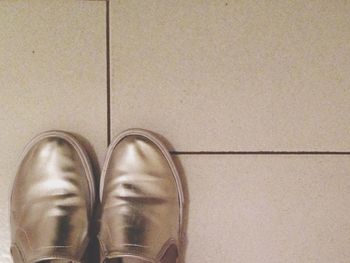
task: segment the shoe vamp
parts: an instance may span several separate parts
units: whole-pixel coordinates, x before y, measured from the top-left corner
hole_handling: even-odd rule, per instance
[[[104,204],[104,212],[102,220],[102,232],[109,236],[110,243],[107,245],[109,251],[117,251],[121,253],[136,254],[146,255],[150,257],[155,257],[159,252],[164,243],[169,239],[177,237],[179,213],[179,207],[177,190],[174,184],[170,169],[168,170],[148,173],[142,172],[125,172],[119,171],[119,175],[107,182],[105,190],[106,196]]]
[[[17,229],[16,233],[25,238],[32,249],[40,249],[50,247],[65,247],[74,249],[75,245],[81,244],[81,240],[86,236],[88,220],[86,193],[82,190],[87,188],[84,176],[84,169],[76,154],[69,151],[64,152],[65,148],[56,148],[49,151],[33,151],[23,162],[18,176],[21,176],[20,185],[16,185],[13,195],[12,217]]]

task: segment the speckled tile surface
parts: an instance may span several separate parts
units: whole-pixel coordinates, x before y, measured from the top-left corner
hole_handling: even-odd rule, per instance
[[[178,151],[348,151],[350,147],[349,123],[350,119],[350,26],[350,5],[345,1],[251,1],[186,1],[147,1],[130,0],[126,1],[111,1],[110,23],[111,35],[111,50],[112,122],[112,133],[116,134],[127,127],[134,126],[147,128],[151,127],[171,140]]]
[[[0,263],[12,262],[9,255],[9,242],[8,201],[10,184],[16,171],[17,161],[26,143],[38,133],[46,130],[57,129],[64,130],[80,134],[92,143],[100,160],[104,157],[104,150],[107,144],[106,119],[106,67],[105,6],[104,2],[80,1],[0,1],[0,124],[1,130],[0,143],[1,147],[0,160]]]
[[[186,255],[186,262],[195,263],[228,262],[253,263],[327,263],[331,262],[348,263],[350,255],[350,176],[350,156],[244,155],[207,156],[203,155],[188,155],[179,157],[187,180],[189,197],[188,244]]]

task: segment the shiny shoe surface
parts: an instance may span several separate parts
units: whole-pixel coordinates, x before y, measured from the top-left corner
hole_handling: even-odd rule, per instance
[[[175,263],[181,246],[183,204],[184,200],[183,193],[179,176],[171,157],[164,145],[153,135],[149,132],[137,129],[131,129],[118,136],[109,147],[101,177],[100,191],[101,211],[100,233],[99,234],[101,262],[163,262],[164,258],[171,257],[167,262]]]
[[[25,150],[13,185],[10,203],[10,217],[12,239],[11,252],[14,263],[55,262],[80,262],[89,240],[88,233],[94,202],[94,190],[92,170],[86,154],[76,139],[67,133],[55,131],[51,131],[39,135],[31,141]]]

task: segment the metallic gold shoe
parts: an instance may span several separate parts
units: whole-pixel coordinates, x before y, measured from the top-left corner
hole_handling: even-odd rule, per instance
[[[89,240],[88,233],[94,202],[94,185],[92,171],[86,153],[76,139],[64,132],[50,131],[39,135],[31,141],[25,150],[13,185],[10,203],[11,215],[11,226],[12,240],[11,251],[14,263],[55,262],[63,263],[80,262]]]
[[[178,173],[169,153],[163,144],[151,133],[141,129],[132,129],[121,134],[113,141],[108,150],[101,177],[100,188],[101,212],[100,232],[98,236],[100,243],[101,262],[108,263],[131,263],[160,262],[175,263],[180,252],[182,229],[183,204],[184,200],[182,187]]]

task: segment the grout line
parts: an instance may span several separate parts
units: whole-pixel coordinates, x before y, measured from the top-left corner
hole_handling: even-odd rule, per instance
[[[344,151],[170,151],[171,154],[176,155],[350,155],[350,152]]]
[[[170,151],[170,154],[177,155],[350,155],[350,152],[344,151]],[[110,88],[111,84],[110,73],[110,23],[109,0],[106,0],[106,51],[107,73],[107,142],[109,146],[111,139],[111,101]]]
[[[106,72],[107,86],[107,147],[110,143],[111,139],[111,105],[110,100],[111,102],[110,88],[111,84],[110,77],[110,31],[109,10],[109,1],[107,0],[106,3],[106,66],[107,74]]]

